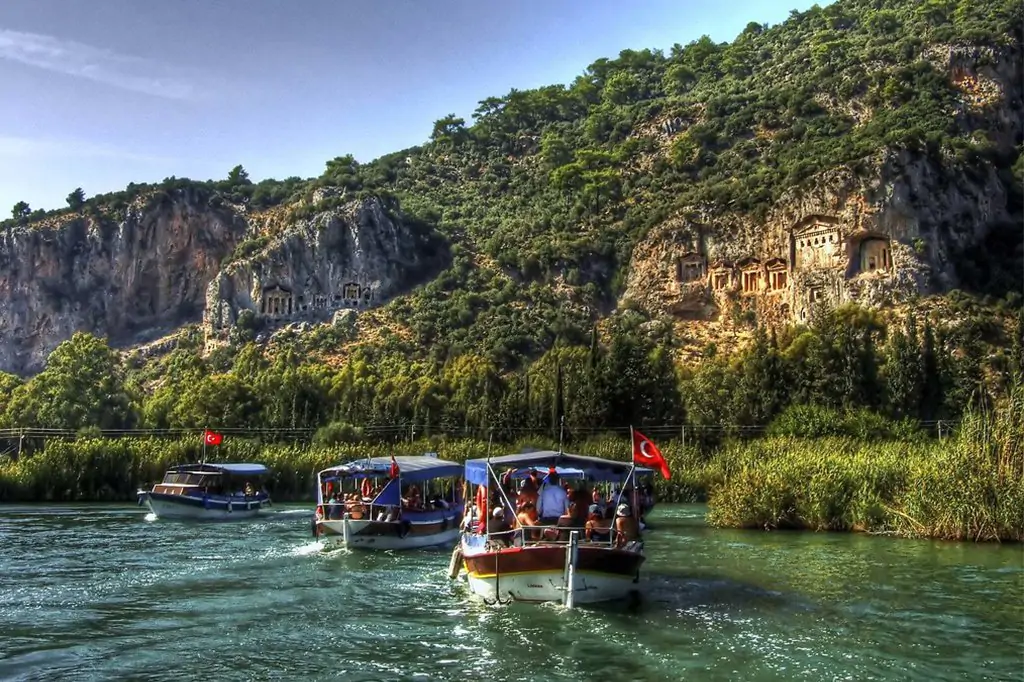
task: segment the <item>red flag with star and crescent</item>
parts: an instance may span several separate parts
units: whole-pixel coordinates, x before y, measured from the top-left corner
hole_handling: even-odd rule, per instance
[[[647,437],[637,431],[632,431],[633,447],[633,460],[636,465],[658,469],[662,475],[667,481],[670,477],[670,471],[667,463],[657,446]]]
[[[400,474],[399,466],[396,460],[394,454],[391,457],[391,463],[389,471],[389,476],[391,479],[398,478]]]
[[[207,430],[204,431],[204,441],[205,445],[212,446],[216,446],[221,444],[223,440],[222,434],[213,431]]]

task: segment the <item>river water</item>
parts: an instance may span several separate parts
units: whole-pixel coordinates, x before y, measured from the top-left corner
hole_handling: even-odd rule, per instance
[[[138,506],[0,507],[0,680],[281,680],[455,680],[476,682],[570,680],[928,680],[1024,680],[1024,555],[1020,546],[973,545],[834,534],[725,531],[705,527],[701,506],[662,507],[653,514],[643,586],[646,594],[639,604],[579,608],[569,613],[558,607],[520,604],[488,607],[470,598],[463,584],[447,581],[448,552],[323,554],[311,542],[308,509],[280,508],[256,524],[190,524],[149,518]]]

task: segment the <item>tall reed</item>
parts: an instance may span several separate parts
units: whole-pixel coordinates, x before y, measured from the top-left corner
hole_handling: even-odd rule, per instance
[[[820,530],[848,530],[948,539],[1024,541],[1024,392],[1018,387],[995,411],[969,413],[954,437],[939,442],[922,440],[867,442],[845,438],[800,439],[778,438],[726,445],[713,460],[714,474],[706,477],[710,489],[708,519],[713,525],[743,528],[798,528]]]

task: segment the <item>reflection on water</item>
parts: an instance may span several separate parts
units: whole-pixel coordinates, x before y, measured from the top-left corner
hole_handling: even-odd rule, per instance
[[[322,552],[309,535],[309,509],[279,508],[256,523],[191,524],[161,520],[146,522],[145,510],[130,506],[0,507],[0,538],[6,551],[0,557],[0,679],[178,679],[200,676],[222,679],[461,680],[784,680],[1021,680],[1024,609],[1024,571],[1020,547],[959,544],[831,534],[723,531],[705,528],[700,506],[658,509],[648,538],[642,601],[565,610],[553,605],[486,606],[470,597],[463,582],[446,580],[448,552],[378,553]]]

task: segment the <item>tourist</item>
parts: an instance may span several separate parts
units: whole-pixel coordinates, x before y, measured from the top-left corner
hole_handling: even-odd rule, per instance
[[[555,468],[551,467],[545,481],[541,486],[538,498],[537,509],[542,525],[553,526],[557,524],[559,518],[568,511],[569,501],[565,489],[560,486],[559,477]]]
[[[540,525],[538,516],[535,504],[532,501],[528,500],[523,504],[521,509],[517,516],[517,521],[520,527],[528,528]],[[530,539],[534,540],[538,539],[538,531],[534,530],[528,531]]]
[[[620,548],[625,546],[628,543],[639,539],[639,529],[637,525],[636,519],[632,516],[630,506],[624,503],[619,505],[616,511],[616,517],[614,521],[615,539],[615,546]]]
[[[588,540],[596,542],[606,542],[610,540],[611,520],[603,517],[604,511],[600,505],[595,503],[590,505],[588,509],[588,516],[585,526],[585,536]],[[594,494],[597,495],[596,489]]]

